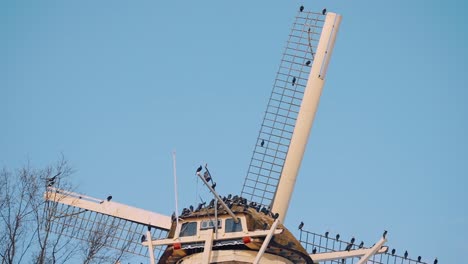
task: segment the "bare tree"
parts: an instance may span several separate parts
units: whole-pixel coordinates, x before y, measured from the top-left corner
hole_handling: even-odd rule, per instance
[[[12,172],[4,168],[0,172],[0,264],[14,264],[25,263],[50,264],[63,263],[81,258],[84,264],[97,263],[116,263],[128,258],[128,248],[133,240],[127,239],[125,243],[121,243],[118,218],[100,214],[95,212],[91,214],[98,217],[90,217],[91,213],[86,210],[62,204],[59,199],[49,199],[51,194],[61,200],[68,196],[55,196],[60,190],[74,191],[69,179],[73,171],[63,156],[55,165],[40,169],[32,169],[29,164],[16,171]],[[90,226],[86,225],[86,229],[78,228],[84,222],[92,222]]]
[[[14,172],[13,173],[5,168],[0,171],[0,263],[5,264],[24,263],[63,263],[72,257],[73,253],[72,247],[67,247],[71,242],[70,238],[65,238],[58,233],[52,233],[53,221],[58,216],[57,203],[46,202],[43,196],[48,187],[57,186],[71,188],[66,178],[73,172],[63,157],[56,165],[47,167],[43,169],[32,169],[29,164]]]

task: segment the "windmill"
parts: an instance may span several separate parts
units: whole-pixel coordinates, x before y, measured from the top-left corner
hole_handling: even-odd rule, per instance
[[[324,10],[320,12],[308,12],[301,6],[292,27],[258,136],[251,161],[240,195],[222,196],[216,192],[212,176],[207,166],[198,168],[195,173],[214,196],[210,202],[202,201],[198,206],[186,208],[179,215],[167,216],[118,203],[109,199],[99,199],[55,188],[51,186],[45,194],[45,200],[58,204],[59,217],[54,218],[55,232],[88,242],[95,234],[108,234],[105,245],[118,251],[149,258],[150,263],[358,263],[424,263],[408,258],[407,253],[400,257],[393,251],[388,253],[386,230],[373,246],[368,247],[353,240],[345,242],[338,236],[332,237],[327,233],[323,235],[301,230],[299,240],[282,224],[287,214],[296,179],[326,76],[328,67],[342,16]],[[121,262],[117,257],[114,262]]]

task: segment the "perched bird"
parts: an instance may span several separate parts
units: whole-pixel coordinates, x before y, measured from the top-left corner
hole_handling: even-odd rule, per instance
[[[418,257],[417,261],[420,262],[421,262],[421,256],[418,256]]]
[[[347,245],[345,250],[350,251],[352,247],[352,244],[351,243]]]
[[[209,182],[211,180],[211,176],[209,175],[208,171],[205,171],[204,175],[203,176],[205,180],[205,181]]]
[[[408,255],[408,253],[409,252],[405,251],[404,256],[405,259],[407,259]]]
[[[301,13],[304,9],[304,6],[300,6],[300,9],[299,9]]]
[[[200,165],[196,171],[197,176],[199,173],[200,175],[201,169],[202,171],[202,166]]]
[[[434,264],[437,264],[438,263],[438,259],[437,258],[434,260]]]
[[[194,207],[191,205],[190,204],[189,208],[192,213],[194,211]]]
[[[311,62],[309,59],[305,64],[306,66],[310,66]]]
[[[112,195],[110,195],[106,198],[108,202],[110,202],[112,198]]]
[[[142,243],[146,241],[146,236],[144,235],[141,236],[141,241]]]
[[[275,213],[273,216],[274,219],[277,219],[279,217],[279,213]]]
[[[265,142],[264,142],[263,138],[260,145],[262,147],[264,147]]]
[[[363,249],[364,243],[362,240],[361,243],[360,242],[359,246],[360,250],[362,247]]]
[[[212,187],[214,190],[216,186],[216,182],[214,182],[211,187]]]
[[[151,231],[151,226],[149,224],[147,227],[148,232],[149,231]]]
[[[299,225],[298,229],[302,230],[302,229],[304,225],[305,224],[301,221],[300,225]]]
[[[384,230],[383,237],[384,238],[386,238],[387,232],[387,230]]]
[[[317,252],[317,248],[313,247],[315,248],[312,250],[313,255],[314,254],[318,253]]]
[[[329,232],[327,230],[325,233],[325,237],[328,238]]]
[[[350,243],[353,244],[354,244],[355,240],[354,236],[353,238],[352,236]]]
[[[339,240],[340,236],[338,233],[336,236],[336,240]]]
[[[292,82],[293,87],[294,86],[296,82],[296,77],[293,77]]]
[[[327,13],[327,9],[325,7],[322,11],[322,15],[325,15]]]
[[[396,250],[394,249],[392,249],[392,252],[391,252],[393,256],[396,252]]]

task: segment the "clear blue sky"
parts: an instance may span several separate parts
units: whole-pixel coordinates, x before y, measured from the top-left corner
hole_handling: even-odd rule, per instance
[[[286,222],[293,231],[302,220],[307,230],[322,233],[327,230],[348,240],[352,235],[371,244],[378,240],[383,230],[389,230],[389,246],[431,262],[437,255],[442,263],[465,263],[468,250],[468,50],[467,4],[462,1],[244,1],[0,1],[0,166],[16,168],[29,161],[39,167],[55,162],[62,152],[76,170],[72,180],[81,192],[98,198],[112,194],[116,201],[169,215],[174,209],[171,151],[176,149],[181,207],[197,203],[199,196],[210,197],[193,176],[198,165],[208,162],[221,194],[240,193],[260,125],[290,26],[300,4],[317,11],[325,7],[330,11],[342,14],[343,18],[321,101]]]

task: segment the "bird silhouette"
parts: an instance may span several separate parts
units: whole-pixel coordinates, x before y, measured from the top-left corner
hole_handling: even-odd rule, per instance
[[[421,262],[421,256],[418,256],[418,262]]]
[[[197,169],[196,172],[198,174],[201,172],[202,168],[201,164]]]
[[[262,147],[264,147],[265,142],[264,142],[263,138],[260,145]]]
[[[296,77],[293,77],[292,82],[293,87],[294,86],[296,82]]]
[[[112,197],[112,195],[110,195],[106,198],[108,202],[111,201]]]
[[[322,11],[322,15],[325,15],[327,13],[327,9],[325,7]]]
[[[383,237],[384,238],[386,238],[387,232],[387,230],[384,230]]]
[[[363,248],[364,244],[364,242],[362,240],[360,244],[359,243],[359,248]]]
[[[336,236],[336,240],[339,240],[340,236],[338,233]]]
[[[352,236],[350,243],[353,244],[354,244],[355,240],[354,236],[353,238]]]
[[[212,187],[214,190],[216,186],[216,182],[214,182],[211,187]]]
[[[327,230],[325,233],[325,237],[328,238],[329,232]]]
[[[307,66],[309,66],[311,63],[311,61],[309,60],[304,64]]]
[[[147,241],[146,240],[146,236],[144,235],[143,234],[141,238],[141,242]]]
[[[304,9],[304,6],[300,6],[300,9],[299,9],[301,13]]]
[[[344,250],[350,251],[352,247],[352,245],[350,242],[346,247],[346,249]]]
[[[302,229],[304,225],[305,224],[301,221],[300,225],[299,225],[298,229],[302,230]]]
[[[409,252],[405,251],[404,256],[405,259],[407,259],[408,255],[408,253]]]
[[[391,252],[393,256],[396,252],[396,250],[394,249],[392,249],[392,252]]]
[[[434,264],[437,264],[438,263],[438,259],[437,258],[434,260]]]
[[[312,250],[313,255],[314,254],[318,253],[317,252],[317,248],[313,247],[315,248]]]

